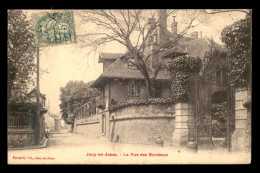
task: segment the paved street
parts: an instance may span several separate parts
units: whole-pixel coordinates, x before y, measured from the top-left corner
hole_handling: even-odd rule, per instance
[[[237,153],[238,157],[234,157],[234,153],[210,151],[200,151],[196,154],[185,151],[180,151],[171,147],[164,147],[145,145],[121,144],[112,144],[107,141],[104,141],[89,139],[85,136],[73,133],[52,133],[50,135],[47,147],[38,149],[20,150],[10,150],[8,153],[8,163],[13,164],[161,164],[180,164],[184,162],[187,163],[229,163],[250,162],[250,155],[243,153]]]

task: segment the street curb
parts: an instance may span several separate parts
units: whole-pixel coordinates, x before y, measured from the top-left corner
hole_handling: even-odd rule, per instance
[[[49,140],[49,138],[48,138],[44,139],[44,140],[43,144],[35,146],[29,146],[17,148],[8,148],[8,150],[20,150],[35,149],[43,148],[47,147],[47,144]]]

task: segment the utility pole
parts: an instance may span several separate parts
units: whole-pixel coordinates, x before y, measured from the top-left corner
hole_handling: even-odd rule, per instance
[[[35,48],[37,49],[37,108],[36,123],[36,130],[35,128],[36,134],[36,145],[39,145],[40,143],[40,105],[39,100],[40,102],[39,97],[40,93],[39,86],[39,47]]]

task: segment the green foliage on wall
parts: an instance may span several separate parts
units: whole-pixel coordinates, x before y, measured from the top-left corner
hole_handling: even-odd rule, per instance
[[[249,14],[246,18],[238,21],[229,26],[225,27],[222,32],[221,35],[222,42],[224,43],[227,48],[228,58],[228,73],[231,85],[233,85],[239,87],[246,87],[249,81],[250,69],[251,54],[252,46],[252,14]]]
[[[174,100],[171,98],[147,98],[149,99],[140,100],[142,99],[134,100],[129,100],[125,102],[120,102],[113,104],[110,105],[110,111],[114,110],[128,106],[138,105],[142,105],[157,104],[169,104],[174,103]]]
[[[181,56],[174,59],[170,62],[168,63],[167,68],[169,70],[171,77],[171,87],[173,95],[173,98],[176,103],[181,103],[188,102],[190,94],[190,83],[189,78],[193,75],[198,74],[202,66],[202,61],[200,60],[202,59],[185,56]]]
[[[212,136],[215,137],[226,137],[227,127],[227,121],[226,106],[226,102],[222,102],[224,103],[214,104],[212,106]]]

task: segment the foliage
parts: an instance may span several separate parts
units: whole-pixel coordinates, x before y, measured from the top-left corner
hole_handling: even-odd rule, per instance
[[[228,53],[228,73],[231,84],[231,85],[240,86],[246,86],[249,82],[251,54],[252,46],[252,13],[250,13],[246,18],[238,21],[229,26],[225,27],[221,33],[222,41],[225,45],[227,47]]]
[[[7,42],[8,51],[7,49],[8,59],[8,102],[12,103],[23,102],[25,101],[27,91],[29,86],[33,81],[33,75],[36,71],[36,67],[34,63],[35,55],[35,48],[34,33],[31,27],[30,22],[26,19],[26,15],[20,10],[8,10],[8,38]]]
[[[70,124],[73,122],[73,118],[75,117],[69,117],[70,114],[73,114],[74,109],[79,107],[92,100],[99,96],[100,94],[98,89],[89,88],[91,82],[85,83],[82,81],[69,81],[66,85],[65,87],[61,87],[60,89],[61,93],[60,96],[61,104],[59,105],[61,110],[63,119],[69,124]]]
[[[149,99],[139,100],[141,99],[135,100],[128,100],[125,102],[120,102],[113,104],[110,106],[110,110],[114,110],[128,106],[139,105],[157,104],[167,104],[174,103],[174,100],[171,98],[147,98]]]
[[[173,98],[176,103],[187,102],[188,102],[190,94],[190,83],[189,78],[193,75],[198,74],[201,68],[202,64],[201,60],[202,59],[185,56],[181,56],[174,59],[167,65],[167,69],[169,70],[171,77],[171,87],[173,95]]]
[[[212,136],[217,137],[226,137],[227,127],[226,128],[227,124],[226,125],[227,121],[226,104],[226,102],[223,102],[223,103],[216,104],[212,104]]]
[[[96,97],[95,102],[96,102],[96,106],[101,109],[105,109],[105,100],[103,95],[101,93],[99,97]]]

